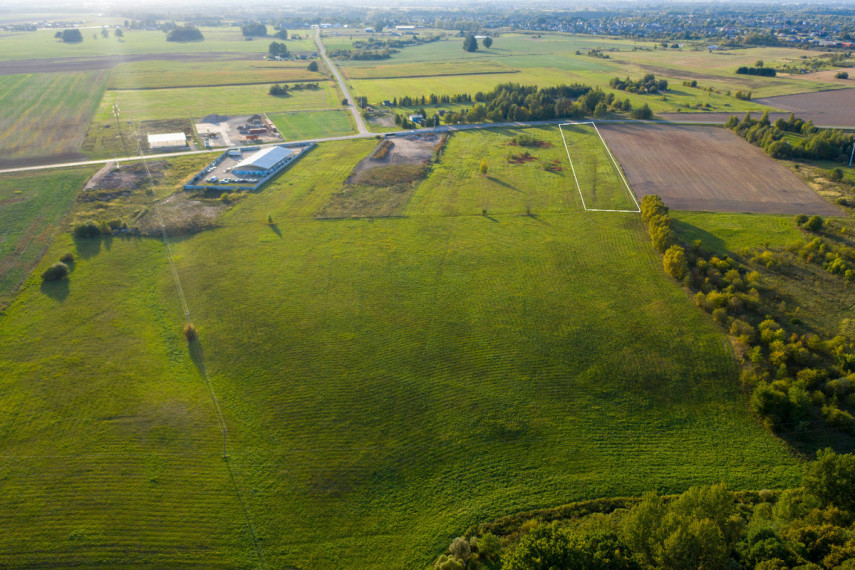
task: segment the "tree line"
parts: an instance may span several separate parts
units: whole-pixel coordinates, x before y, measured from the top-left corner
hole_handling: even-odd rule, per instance
[[[705,251],[699,240],[688,246],[679,243],[672,229],[667,207],[657,195],[644,196],[641,205],[642,217],[656,249],[664,254],[663,263],[666,273],[693,291],[695,304],[710,314],[732,336],[742,364],[741,381],[743,389],[750,394],[750,408],[774,431],[793,437],[804,437],[821,428],[855,435],[855,343],[843,336],[824,338],[804,328],[800,319],[788,316],[778,306],[779,292],[761,280],[759,272],[726,255],[718,256]],[[855,280],[855,249],[831,244],[831,240],[813,239],[808,242],[796,242],[787,247],[794,256],[822,264],[826,270],[848,281]],[[778,270],[791,262],[783,254],[764,248],[742,251],[739,255],[751,263]],[[831,230],[820,216],[795,219],[808,232]]]
[[[637,119],[651,119],[654,113],[646,103],[634,110],[629,100],[618,100],[613,93],[606,93],[598,88],[577,84],[541,88],[513,83],[505,83],[496,86],[491,92],[478,92],[474,96],[467,94],[443,95],[432,94],[419,97],[404,97],[392,101],[393,106],[412,106],[429,104],[462,103],[476,103],[470,108],[448,111],[443,118],[445,124],[460,124],[486,122],[506,122],[548,120],[564,118],[580,119],[587,116],[602,117],[610,111],[630,112],[631,117]],[[439,116],[428,117],[422,108],[420,113],[433,124],[439,125]],[[405,128],[413,128],[404,125],[413,125],[404,116],[395,120]]]
[[[791,112],[787,120],[779,119],[771,124],[767,110],[759,119],[753,119],[748,112],[741,121],[735,116],[731,116],[725,126],[752,144],[764,149],[770,156],[781,159],[794,158],[843,161],[849,159],[849,154],[855,141],[855,136],[835,129],[819,129],[810,122],[795,117]],[[785,138],[787,133],[794,133],[802,136],[793,144]]]
[[[737,69],[736,74],[743,74],[759,76],[774,77],[776,76],[776,70],[772,68],[759,66],[755,67],[742,66]]]
[[[189,26],[176,26],[167,33],[166,40],[172,42],[179,42],[202,41],[204,38],[200,30],[193,26],[187,25]]]
[[[640,498],[604,499],[572,504],[478,525],[454,540],[433,565],[437,570],[644,570],[751,569],[774,570],[789,568],[816,569],[849,569],[855,565],[855,455],[839,455],[828,449],[817,452],[816,460],[807,464],[800,488],[781,491],[730,491],[724,483],[687,489],[683,494],[668,496],[650,492]]]

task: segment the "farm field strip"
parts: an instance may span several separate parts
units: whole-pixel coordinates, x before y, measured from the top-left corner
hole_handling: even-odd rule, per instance
[[[114,90],[106,91],[96,114],[96,121],[107,122],[113,120],[112,109],[114,104],[118,105],[121,117],[136,120],[149,120],[192,117],[201,118],[209,114],[240,115],[246,114],[335,109],[335,86],[329,81],[322,81],[319,89],[295,91],[287,97],[273,97],[268,94],[268,89],[263,85],[247,86],[197,87],[143,90]]]
[[[604,136],[625,170],[627,178],[640,197],[657,193],[669,207],[679,210],[701,210],[723,212],[749,212],[761,214],[800,214],[841,215],[841,211],[819,196],[792,172],[757,148],[723,127],[664,124],[601,124]]]
[[[0,76],[0,146],[3,150],[0,165],[10,165],[23,166],[41,157],[74,158],[81,156],[79,149],[85,135],[86,130],[104,90],[107,76],[106,71],[29,75]]]
[[[596,126],[594,122],[569,122],[559,124],[559,130],[582,204],[585,211],[619,212],[640,213],[640,207],[621,169]],[[563,127],[568,126],[580,126],[583,125],[591,125],[614,168],[612,174],[617,173],[635,207],[634,209],[611,208],[588,208],[573,161]],[[596,158],[594,158],[595,164],[592,169],[586,164],[588,176],[583,177],[592,184],[594,188],[589,188],[586,183],[586,191],[592,194],[589,198],[592,204],[600,201],[597,191],[599,189],[601,172],[596,163]],[[605,177],[606,184],[609,183],[607,173]],[[620,203],[621,199],[617,199],[614,203]],[[580,133],[574,133],[578,136],[585,136]],[[585,158],[591,159],[591,154]],[[571,144],[575,144],[575,139]]]

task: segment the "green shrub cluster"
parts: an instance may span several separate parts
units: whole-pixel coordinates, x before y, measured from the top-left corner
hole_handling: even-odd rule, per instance
[[[809,241],[799,240],[787,244],[786,250],[792,254],[810,263],[822,266],[828,272],[842,277],[848,281],[855,281],[855,248],[833,242],[834,241],[817,236]],[[800,224],[803,228],[813,231],[817,231],[823,227],[824,223],[819,216],[813,216]],[[797,217],[796,222],[800,222],[802,217]]]
[[[646,74],[640,80],[634,81],[628,77],[623,80],[617,77],[612,78],[609,82],[609,86],[618,90],[623,90],[633,93],[641,93],[654,94],[666,91],[668,87],[668,80],[657,80],[654,74]]]
[[[45,281],[56,281],[64,279],[69,275],[69,266],[60,261],[52,265],[42,273],[42,279]]]
[[[803,121],[790,114],[788,120],[780,119],[771,124],[766,111],[759,120],[753,119],[749,113],[740,121],[732,115],[725,125],[747,141],[762,148],[773,158],[799,158],[821,160],[848,160],[855,136],[835,129],[818,129],[809,121]],[[794,144],[785,139],[787,133],[795,133],[801,136],[799,141]]]
[[[855,559],[855,455],[836,455],[832,450],[822,450],[806,469],[802,488],[783,491],[730,491],[724,484],[692,488],[676,497],[648,493],[639,500],[604,500],[573,504],[509,519],[498,525],[488,523],[472,529],[466,536],[455,538],[448,550],[434,564],[434,568],[526,570],[569,569],[679,569],[760,568],[769,570],[787,568],[836,569],[853,568]]]

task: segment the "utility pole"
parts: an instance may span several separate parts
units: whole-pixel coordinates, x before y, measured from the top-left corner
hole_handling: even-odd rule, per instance
[[[853,158],[855,158],[855,142],[853,145],[853,149],[852,153],[850,157],[849,167],[851,168],[853,163]]]
[[[129,154],[128,150],[127,145],[122,132],[121,127],[119,116],[119,108],[115,102],[113,105],[113,112],[117,122],[117,126],[119,133],[127,157]]]

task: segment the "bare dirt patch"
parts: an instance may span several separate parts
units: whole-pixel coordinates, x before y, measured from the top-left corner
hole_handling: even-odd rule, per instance
[[[111,195],[126,195],[144,185],[148,182],[148,172],[150,172],[153,179],[163,178],[163,172],[167,165],[166,161],[154,161],[148,163],[148,171],[143,163],[138,162],[119,165],[114,162],[107,164],[88,181],[80,197],[80,201],[89,201],[96,200],[107,201],[111,199]]]
[[[222,202],[193,196],[185,192],[179,191],[162,200],[159,204],[160,211],[166,231],[171,235],[175,235],[195,233],[215,227],[217,218],[229,205]],[[157,207],[153,206],[138,220],[136,226],[144,235],[159,235],[161,231],[160,221],[156,211]]]
[[[755,102],[792,112],[799,118],[812,120],[815,124],[820,125],[848,127],[855,127],[855,88],[851,88],[794,95],[789,95],[756,99]]]
[[[666,125],[613,125],[600,125],[603,136],[621,166],[632,189],[639,200],[647,194],[658,194],[669,207],[680,210],[777,214],[842,215],[841,211],[821,198],[788,169],[728,130],[717,127]]]
[[[380,142],[371,154],[358,163],[340,191],[332,195],[329,201],[315,217],[319,218],[372,217],[387,217],[401,214],[419,181],[427,175],[432,157],[440,151],[446,139],[445,135],[429,134],[420,134],[401,137],[390,137]]]

